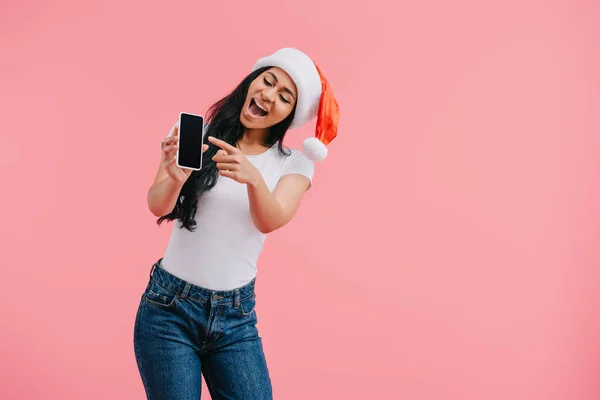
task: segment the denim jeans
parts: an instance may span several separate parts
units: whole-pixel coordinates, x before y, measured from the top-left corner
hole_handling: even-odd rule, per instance
[[[141,298],[135,322],[134,335],[134,346],[137,364],[148,400],[199,400],[201,393],[201,373],[204,378],[213,400],[228,399],[253,400],[272,399],[272,387],[262,345],[262,340],[258,335],[255,305],[254,280],[246,285],[232,291],[215,291],[200,287],[180,279],[161,268],[161,258],[152,266],[149,282]]]

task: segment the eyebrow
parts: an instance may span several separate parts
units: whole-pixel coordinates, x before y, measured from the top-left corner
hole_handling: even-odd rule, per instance
[[[276,82],[277,83],[279,82],[277,76],[273,73],[269,71],[268,74],[270,74]],[[286,87],[283,89],[295,98],[293,91]]]

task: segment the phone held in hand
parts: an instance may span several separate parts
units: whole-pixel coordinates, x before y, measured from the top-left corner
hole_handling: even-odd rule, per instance
[[[178,132],[179,138],[179,147],[177,151],[177,165],[181,168],[189,169],[197,171],[201,169],[202,161],[202,143],[205,129],[203,116],[182,112],[179,117],[179,128]]]

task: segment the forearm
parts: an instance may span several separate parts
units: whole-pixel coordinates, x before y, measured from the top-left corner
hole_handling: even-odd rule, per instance
[[[178,183],[168,176],[160,181],[153,184],[148,191],[147,197],[148,207],[149,209],[155,216],[160,217],[169,214],[174,208],[180,194],[182,184]]]
[[[249,198],[251,218],[257,229],[263,233],[268,233],[273,231],[284,225],[286,221],[286,216],[282,206],[268,187],[261,175],[253,182],[247,184],[247,190]]]

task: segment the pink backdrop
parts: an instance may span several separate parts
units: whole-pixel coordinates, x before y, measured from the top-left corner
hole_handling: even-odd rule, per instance
[[[136,309],[152,263],[163,254],[172,224],[158,228],[146,205],[146,194],[159,160],[159,144],[181,111],[201,112],[240,81],[258,58],[286,45],[305,49],[328,75],[343,109],[339,136],[330,146],[330,157],[317,167],[315,184],[293,223],[269,237],[259,269],[259,328],[264,341],[277,399],[359,399],[588,400],[600,398],[599,300],[597,296],[600,260],[600,193],[599,189],[600,109],[599,5],[593,1],[558,1],[512,0],[500,2],[426,0],[421,2],[320,0],[262,2],[118,1],[85,2],[70,0],[47,2],[4,0],[0,14],[1,211],[0,390],[3,399],[143,399],[143,389],[134,360],[132,332]],[[314,125],[289,134],[288,146],[298,148]]]

